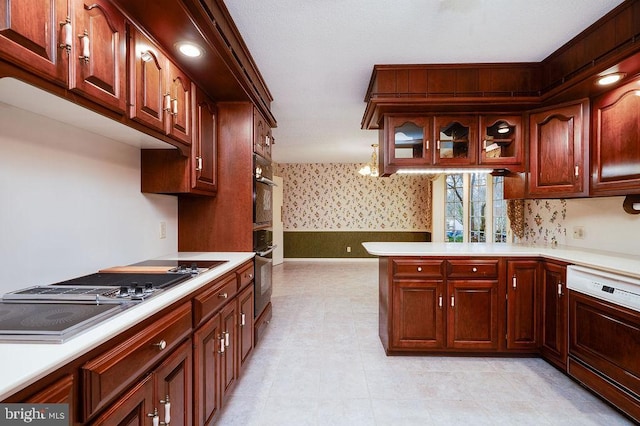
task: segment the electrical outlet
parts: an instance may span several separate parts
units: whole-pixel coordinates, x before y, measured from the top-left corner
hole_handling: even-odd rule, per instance
[[[346,248],[347,253],[351,253],[351,248],[352,247],[348,246]]]
[[[585,235],[585,230],[583,226],[574,226],[573,229],[573,238],[576,239],[584,239]]]
[[[160,223],[159,234],[159,238],[162,239],[166,239],[166,223],[165,221],[161,221]]]

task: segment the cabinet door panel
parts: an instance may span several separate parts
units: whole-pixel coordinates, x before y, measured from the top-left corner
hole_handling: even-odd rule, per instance
[[[231,302],[221,310],[221,317],[222,331],[225,337],[225,350],[221,358],[221,373],[222,395],[222,405],[225,401],[230,395],[230,392],[235,385],[237,376],[237,350],[238,346],[237,339],[238,319],[236,301]]]
[[[412,117],[390,116],[385,118],[386,137],[385,144],[385,150],[382,154],[384,161],[385,172],[394,172],[400,167],[423,166],[432,164],[432,151],[431,147],[432,135],[432,127],[433,117]]]
[[[153,392],[153,380],[151,375],[148,375],[128,391],[95,420],[90,424],[98,426],[136,426],[151,425],[151,420],[148,415],[154,413]]]
[[[565,282],[566,272],[566,268],[562,266],[545,262],[543,265],[542,292],[541,298],[542,306],[542,325],[541,352],[544,358],[561,368],[566,370],[567,350],[567,329],[568,304],[566,297],[566,286]]]
[[[253,323],[254,301],[254,291],[253,284],[251,284],[238,296],[239,304],[239,309],[240,321],[239,328],[240,332],[239,339],[239,346],[240,370],[244,366],[253,350],[254,330]]]
[[[444,344],[444,285],[442,280],[415,281],[409,280],[398,280],[393,282],[391,348],[397,348],[412,349],[443,348]]]
[[[435,120],[435,131],[437,136],[435,163],[441,165],[467,165],[478,164],[477,153],[478,116],[437,116]]]
[[[130,97],[131,107],[131,118],[155,129],[164,132],[164,119],[165,109],[170,105],[165,105],[165,94],[169,94],[165,90],[166,58],[148,38],[132,28],[130,55],[132,70]]]
[[[498,349],[498,282],[485,280],[455,280],[448,282],[448,323],[447,333],[448,347],[453,348],[480,349]]]
[[[221,333],[220,316],[216,315],[208,321],[194,333],[194,349],[193,353],[194,361],[194,424],[198,426],[203,426],[211,423],[214,417],[219,413],[221,405],[220,394],[220,356],[224,346],[224,338]]]
[[[529,196],[588,196],[588,177],[587,156],[585,152],[585,141],[588,137],[588,100],[577,104],[568,105],[535,113],[530,116],[530,167]]]
[[[193,107],[192,94],[193,92],[191,80],[174,65],[169,61],[169,91],[171,99],[171,104],[166,133],[175,139],[189,146],[192,141],[192,112],[195,108]]]
[[[207,99],[203,92],[196,90],[196,113],[197,131],[195,145],[192,149],[192,180],[194,188],[206,191],[215,192],[217,188],[217,125],[215,105]]]
[[[592,189],[594,194],[601,195],[623,195],[640,192],[640,98],[637,84],[629,84],[601,97],[594,102],[593,126],[595,131],[593,144],[592,171]]]
[[[60,43],[64,42],[64,28],[60,23],[64,24],[68,13],[67,0],[34,0],[27,2],[23,0],[8,0],[0,3],[0,51],[2,56],[9,59],[32,71],[51,79],[66,86],[67,82],[69,53],[63,48],[58,47]]]
[[[538,340],[538,297],[537,284],[539,273],[539,265],[537,261],[510,261],[508,265],[507,300],[507,349],[536,349]]]
[[[188,426],[192,424],[192,359],[191,340],[189,339],[174,351],[154,372],[155,386],[155,403],[158,408],[159,420],[173,425]],[[170,422],[167,422],[164,405],[170,403]]]
[[[75,31],[77,35],[75,42],[75,52],[73,56],[72,77],[70,81],[70,88],[76,90],[110,108],[124,113],[126,106],[126,58],[125,35],[126,27],[125,18],[108,1],[91,1],[82,1],[75,5]],[[83,56],[88,52],[88,57]]]

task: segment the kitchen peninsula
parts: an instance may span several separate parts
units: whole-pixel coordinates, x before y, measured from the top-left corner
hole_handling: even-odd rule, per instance
[[[396,243],[368,242],[362,244],[370,254],[379,256],[379,336],[387,355],[412,354],[515,356],[539,356],[635,419],[640,420],[640,368],[636,355],[640,348],[640,256],[561,246],[540,247],[513,244],[455,243]]]

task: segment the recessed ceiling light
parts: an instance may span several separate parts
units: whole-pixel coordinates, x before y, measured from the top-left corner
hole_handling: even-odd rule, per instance
[[[612,73],[599,77],[596,84],[601,85],[608,85],[613,84],[621,80],[625,75],[624,73]]]
[[[199,57],[203,55],[203,51],[201,47],[193,43],[189,42],[181,42],[176,44],[179,51],[184,55],[188,57],[193,57],[191,58]]]

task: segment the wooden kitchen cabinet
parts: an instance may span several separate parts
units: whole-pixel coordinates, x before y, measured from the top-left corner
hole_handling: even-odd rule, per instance
[[[507,349],[516,350],[536,351],[538,347],[539,323],[539,300],[538,283],[540,276],[540,266],[538,260],[508,260],[507,265]]]
[[[589,131],[589,100],[583,101],[560,105],[531,113],[529,120],[529,144],[530,148],[529,163],[530,170],[527,191],[530,198],[580,197],[589,195],[588,139]]]
[[[1,4],[0,13],[6,24],[0,34],[0,54],[9,61],[17,64],[33,73],[80,94],[108,108],[121,113],[126,112],[126,19],[108,0],[71,0],[68,5],[66,0],[41,0],[28,2],[11,0]]]
[[[441,166],[460,166],[473,165],[478,163],[477,155],[478,135],[478,115],[457,115],[455,116],[435,116],[435,122],[436,144],[434,164]]]
[[[240,373],[246,367],[246,363],[249,359],[253,351],[254,343],[254,326],[253,322],[254,310],[254,287],[252,282],[238,295],[239,317],[238,346],[238,367]]]
[[[407,116],[385,115],[384,120],[384,142],[379,150],[379,154],[382,166],[380,172],[382,176],[389,176],[401,168],[418,168],[433,165],[433,149],[431,145],[433,140],[432,130],[433,126],[433,116]]]
[[[217,117],[215,104],[199,88],[195,87],[195,101],[194,106],[195,114],[195,134],[189,156],[184,156],[178,149],[141,149],[141,191],[149,193],[176,194],[186,194],[212,196],[216,194],[218,169],[217,164]]]
[[[480,115],[480,132],[481,130],[479,150],[480,151],[479,160],[479,164],[496,166],[498,168],[507,168],[511,171],[519,171],[523,170],[523,160],[524,156],[522,115]]]
[[[131,66],[130,73],[130,118],[166,135],[187,146],[192,143],[192,116],[194,109],[192,96],[194,91],[191,80],[145,35],[131,26],[131,40],[129,49]]]
[[[390,346],[393,350],[406,349],[420,350],[431,349],[441,349],[445,348],[444,310],[442,305],[444,294],[444,279],[430,279],[414,280],[402,279],[393,281],[391,313],[392,311],[392,320]]]
[[[229,362],[228,350],[232,342],[222,321],[223,313],[218,313],[207,321],[194,332],[194,404],[195,410],[194,425],[199,426],[213,424],[221,409],[223,402],[223,389],[227,383],[228,377],[227,370]]]
[[[90,424],[99,425],[125,424],[132,425],[149,425],[157,417],[159,424],[169,424],[183,426],[192,425],[192,359],[191,340],[189,339],[176,349],[151,373],[147,375],[107,409],[95,420]]]
[[[255,153],[267,159],[271,159],[271,155],[273,140],[271,128],[267,122],[260,113],[257,108],[254,108],[253,117],[254,117],[253,122],[254,128],[253,137],[254,153]]]
[[[634,194],[640,193],[640,100],[638,83],[634,81],[624,85],[595,99],[593,103],[592,117],[592,124],[593,128],[591,157],[592,167],[592,180],[591,184],[592,194],[596,196],[602,195],[606,196]]]
[[[566,292],[566,265],[545,261],[542,264],[541,304],[542,308],[541,346],[540,351],[542,357],[565,372],[567,367],[568,303]]]
[[[430,259],[405,257],[381,262],[381,279],[380,334],[387,353],[409,351],[496,351],[499,347],[501,302],[499,298],[502,262],[497,259]]]

